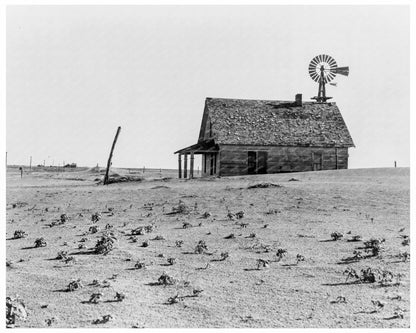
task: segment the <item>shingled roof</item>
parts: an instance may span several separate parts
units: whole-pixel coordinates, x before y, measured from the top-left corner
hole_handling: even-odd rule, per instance
[[[212,134],[216,144],[261,145],[292,146],[339,147],[351,147],[355,146],[340,111],[335,103],[324,103],[304,102],[301,107],[290,101],[228,99],[221,98],[206,98],[205,107],[199,142],[204,140],[203,135],[208,118],[212,124]]]

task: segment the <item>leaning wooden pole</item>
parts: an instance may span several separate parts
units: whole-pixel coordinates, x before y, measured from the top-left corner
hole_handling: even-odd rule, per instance
[[[119,126],[116,133],[111,149],[107,165],[106,173],[104,179],[104,185],[106,185],[108,184],[109,176],[109,172],[111,164],[111,161],[112,157],[116,142],[118,138],[119,134],[121,130],[121,127]]]

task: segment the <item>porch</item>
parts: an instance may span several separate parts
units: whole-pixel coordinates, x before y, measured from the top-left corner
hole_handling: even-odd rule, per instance
[[[174,153],[178,155],[178,177],[186,179],[187,178],[191,179],[194,178],[194,159],[196,154],[202,155],[202,175],[214,175],[217,170],[217,158],[219,150],[219,146],[215,144],[214,140],[210,140],[206,141],[202,141],[188,147],[179,150]],[[190,162],[188,175],[188,154]],[[183,168],[182,165],[182,159],[183,161]]]

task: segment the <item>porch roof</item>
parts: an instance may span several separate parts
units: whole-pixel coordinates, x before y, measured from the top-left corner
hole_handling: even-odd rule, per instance
[[[195,154],[214,153],[219,151],[219,148],[217,144],[215,144],[214,140],[206,140],[208,141],[204,141],[198,142],[198,143],[179,150],[175,152],[175,154],[179,153],[180,154],[187,154],[192,152]]]

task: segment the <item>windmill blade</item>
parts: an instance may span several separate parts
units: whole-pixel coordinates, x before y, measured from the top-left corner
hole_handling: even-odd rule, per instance
[[[334,69],[334,72],[338,74],[345,75],[343,76],[348,76],[349,74],[349,67],[338,67]]]
[[[329,63],[331,67],[332,68],[336,68],[337,66],[337,65],[336,61],[332,58],[331,59],[329,62]]]

